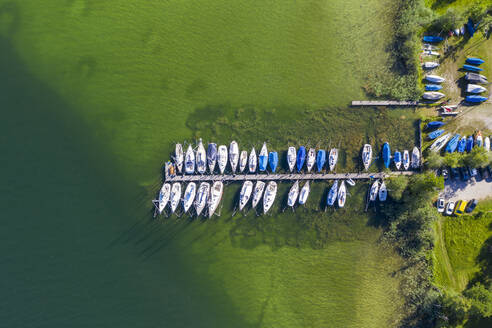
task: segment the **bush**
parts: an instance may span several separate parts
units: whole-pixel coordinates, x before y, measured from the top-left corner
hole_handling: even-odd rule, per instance
[[[390,191],[389,194],[391,198],[399,202],[402,198],[403,193],[406,188],[407,188],[409,180],[406,176],[399,176],[395,177],[389,178],[386,184],[389,191]]]

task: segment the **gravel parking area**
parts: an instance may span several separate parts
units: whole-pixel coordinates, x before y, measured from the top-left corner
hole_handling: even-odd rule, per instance
[[[490,177],[487,179],[477,179],[473,178],[467,182],[463,181],[460,179],[450,179],[445,182],[445,187],[443,193],[440,195],[445,198],[446,202],[450,201],[465,200],[477,199],[478,200],[492,197],[492,180]]]

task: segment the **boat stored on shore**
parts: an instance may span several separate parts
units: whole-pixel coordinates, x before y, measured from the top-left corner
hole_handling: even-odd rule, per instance
[[[471,65],[469,65],[465,64],[464,66],[463,64],[463,69],[474,72],[479,72],[484,70],[482,68]]]
[[[442,135],[445,131],[444,129],[439,129],[434,131],[430,133],[429,132],[428,138],[429,140],[433,140],[438,137]]]
[[[451,133],[447,133],[447,134],[441,136],[430,146],[430,150],[437,152],[441,150],[447,142],[451,136]]]
[[[419,168],[420,166],[420,152],[418,148],[416,147],[414,147],[412,151],[411,163],[411,167],[415,169]]]
[[[438,67],[439,65],[439,63],[437,62],[433,62],[429,61],[431,62],[424,62],[423,67],[425,69],[433,69]],[[428,50],[432,51],[432,49],[430,49]]]
[[[402,163],[405,170],[408,170],[410,165],[410,159],[409,152],[408,150],[404,150],[403,154],[403,158]]]
[[[430,82],[437,83],[441,83],[445,81],[445,78],[435,75],[434,75],[429,74],[425,76],[425,79]]]
[[[471,151],[474,145],[474,139],[472,135],[470,135],[469,137],[468,135],[466,146],[466,151],[469,152]]]
[[[423,96],[422,97],[427,100],[438,100],[446,96],[444,94],[440,92],[430,91],[432,92],[424,92]]]
[[[465,101],[471,103],[480,103],[485,101],[488,100],[488,97],[481,96],[477,95],[468,95],[467,97],[466,95]]]
[[[466,59],[466,62],[473,65],[480,65],[485,62],[485,61],[479,58],[471,57],[470,57]]]
[[[423,39],[424,42],[435,43],[440,42],[444,40],[443,37],[437,36],[424,36]]]
[[[391,152],[390,147],[388,142],[385,142],[383,145],[382,151],[382,155],[384,166],[387,168],[389,168],[391,160]]]
[[[450,140],[446,146],[445,151],[445,152],[450,153],[454,152],[456,149],[458,145],[459,139],[462,136],[459,134],[455,134]]]
[[[394,158],[395,168],[398,170],[400,170],[401,165],[402,161],[401,154],[397,149],[394,154]]]
[[[441,127],[446,124],[444,123],[446,122],[438,121],[432,121],[428,123],[427,123],[425,127],[425,129],[432,129]]]
[[[457,151],[460,153],[464,153],[466,146],[466,136],[463,136],[460,140],[458,144]]]
[[[442,89],[442,86],[437,84],[429,84],[425,85],[425,90],[428,91],[437,91]]]
[[[467,74],[466,72],[465,79],[468,81],[473,83],[486,84],[488,83],[488,81],[487,77],[477,73],[468,72]]]
[[[473,84],[468,84],[467,87],[466,91],[469,93],[478,94],[486,91],[488,90],[484,87],[479,85]]]

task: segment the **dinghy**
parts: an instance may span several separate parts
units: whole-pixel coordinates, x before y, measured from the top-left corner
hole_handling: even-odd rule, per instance
[[[178,206],[180,201],[181,195],[181,184],[177,182],[172,185],[170,197],[170,202],[171,212],[174,213]]]
[[[416,147],[414,147],[412,152],[411,165],[412,168],[416,169],[420,167],[420,152],[418,148]]]
[[[266,214],[272,206],[274,202],[276,196],[277,190],[277,183],[273,181],[270,181],[267,185],[265,189],[265,193],[263,199],[263,213]]]
[[[435,62],[424,62],[423,66],[425,70],[426,69],[433,69],[439,66],[439,63]]]
[[[484,142],[484,148],[486,151],[490,151],[490,137],[486,136],[488,137],[485,137]]]
[[[297,180],[291,188],[290,188],[288,196],[288,200],[287,204],[289,207],[293,207],[295,204],[297,200],[299,192],[299,183]]]
[[[257,158],[255,150],[255,148],[253,147],[249,155],[248,163],[249,171],[250,173],[254,173],[256,172],[257,162]]]
[[[259,171],[266,171],[268,162],[268,153],[266,143],[264,143],[259,154]]]
[[[287,155],[287,161],[290,172],[292,172],[296,163],[296,151],[295,147],[292,147],[292,146],[288,148]]]
[[[199,187],[197,195],[195,199],[195,208],[197,216],[200,216],[207,203],[210,190],[210,184],[207,182],[202,182]]]
[[[470,135],[469,137],[468,135],[466,146],[466,151],[469,152],[471,151],[474,145],[474,139],[472,135]]]
[[[462,136],[459,134],[455,134],[451,139],[446,146],[445,151],[445,152],[450,153],[454,152],[456,149],[458,145],[459,139]]]
[[[381,185],[380,185],[378,193],[379,197],[379,200],[385,202],[387,198],[387,189],[384,181],[382,181]]]
[[[302,188],[299,195],[299,203],[300,205],[304,205],[307,201],[310,191],[310,186],[309,181],[307,181]]]
[[[465,64],[464,66],[463,64],[463,69],[468,70],[466,71],[478,72],[483,71],[483,69],[479,67],[474,66]]]
[[[370,189],[370,201],[375,201],[378,195],[379,187],[379,182],[377,179],[372,185]]]
[[[480,131],[478,131],[476,135],[475,141],[475,145],[478,147],[482,147],[483,145],[483,139],[482,135]]]
[[[467,87],[466,91],[469,93],[478,94],[486,91],[487,90],[486,88],[479,85],[473,84],[468,84]]]
[[[161,215],[169,201],[170,197],[171,189],[171,185],[168,183],[164,183],[159,193],[158,204],[158,213]]]
[[[435,75],[429,75],[431,74],[427,75],[424,78],[430,82],[437,83],[441,83],[445,81],[445,79],[439,76]]]
[[[187,186],[185,190],[183,201],[183,205],[184,213],[186,213],[192,205],[196,195],[196,185],[194,182],[190,182]]]
[[[422,97],[427,100],[438,100],[444,97],[446,95],[440,92],[424,92],[423,96]]]
[[[252,207],[255,208],[261,199],[262,197],[265,186],[265,182],[261,181],[257,181],[254,188],[253,192],[252,201]]]
[[[480,103],[485,101],[489,98],[487,97],[480,96],[476,95],[468,95],[467,97],[466,95],[465,101],[471,103]]]
[[[219,170],[221,174],[223,174],[227,165],[228,156],[227,147],[224,145],[220,145],[218,148],[217,159]]]
[[[432,129],[440,127],[446,124],[444,123],[446,122],[438,121],[432,121],[428,123],[427,124],[425,128],[426,129]]]
[[[320,149],[317,154],[316,161],[317,167],[317,171],[320,172],[323,168],[326,161],[326,151],[322,149]]]
[[[485,60],[483,60],[479,58],[470,57],[466,59],[466,62],[469,64],[476,65],[480,65],[485,62],[483,61]]]
[[[217,181],[213,183],[213,184],[210,191],[210,195],[208,201],[208,207],[209,211],[208,214],[209,218],[212,217],[216,210],[217,209],[222,197],[223,191],[223,184],[221,181]]]
[[[334,148],[333,147],[330,151],[329,158],[329,167],[330,171],[333,171],[337,163],[338,159],[338,149]]]
[[[441,87],[443,86],[436,84],[428,84],[426,85],[425,86],[425,90],[428,91],[437,91],[443,88]]]
[[[195,155],[194,153],[191,145],[189,145],[185,156],[185,173],[188,174],[193,174],[195,171]]]
[[[239,170],[242,174],[243,173],[248,163],[248,155],[247,151],[243,150],[240,155],[239,162]]]
[[[182,146],[179,142],[175,147],[175,162],[178,172],[181,173],[184,159],[184,155]]]
[[[457,151],[460,153],[464,153],[466,146],[466,136],[463,136],[460,140],[458,144]]]
[[[398,171],[400,169],[402,161],[401,154],[397,149],[394,154],[394,159],[395,167]]]
[[[236,171],[239,160],[239,150],[238,145],[236,141],[232,141],[230,144],[229,151],[229,159],[233,175]]]
[[[347,184],[351,186],[355,186],[355,181],[352,179],[350,178],[346,180]]]
[[[205,149],[202,142],[202,139],[200,138],[196,153],[196,160],[197,172],[200,174],[204,174],[206,171],[207,166]]]
[[[468,81],[474,83],[487,84],[488,82],[488,78],[480,74],[474,73],[469,73],[471,72],[467,73],[466,72],[465,79]]]
[[[436,140],[434,142],[430,147],[430,150],[437,152],[445,145],[451,136],[451,133],[447,133],[447,134],[441,136]]]
[[[383,162],[386,168],[389,168],[391,160],[391,154],[390,147],[388,142],[386,142],[383,144],[382,153]]]
[[[367,144],[366,143],[363,147],[362,156],[362,160],[365,170],[367,171],[371,163],[372,159],[372,149],[371,145]]]
[[[207,150],[207,161],[210,173],[213,174],[214,172],[217,160],[217,147],[216,143],[209,143]]]
[[[424,42],[434,43],[443,41],[444,39],[442,37],[438,36],[424,36],[423,39]]]
[[[442,135],[445,131],[444,129],[438,129],[440,130],[436,130],[430,133],[429,132],[428,138],[429,140],[433,140],[438,137]]]
[[[332,207],[337,198],[338,192],[338,180],[336,180],[330,189],[330,190],[327,197],[327,205]]]
[[[298,151],[297,154],[297,169],[299,173],[301,171],[305,161],[306,155],[306,151],[304,146],[300,146]]]
[[[278,153],[276,152],[270,152],[269,155],[269,163],[270,169],[272,173],[275,173],[276,169],[278,165]]]
[[[316,152],[314,148],[310,148],[308,152],[307,157],[306,164],[307,170],[309,173],[314,165],[316,157]]]
[[[338,206],[339,208],[343,208],[346,200],[346,190],[345,181],[342,181],[342,182],[339,189],[338,194]]]
[[[452,112],[457,110],[458,109],[458,105],[444,105],[446,106],[441,106],[441,108],[443,111],[444,112]]]
[[[404,169],[404,170],[408,170],[410,166],[410,159],[409,152],[408,150],[404,150],[403,156],[403,160],[402,162]]]
[[[249,181],[245,181],[241,189],[239,199],[239,210],[241,211],[245,206],[248,202],[251,196],[253,189],[253,182]]]
[[[210,195],[208,198],[208,217],[210,218],[212,217],[219,206],[220,201],[222,197],[222,193],[224,190],[224,184],[220,181],[215,181],[210,190]]]

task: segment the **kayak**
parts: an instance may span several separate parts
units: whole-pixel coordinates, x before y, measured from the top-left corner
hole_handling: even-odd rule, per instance
[[[297,154],[297,169],[299,173],[301,171],[305,161],[306,155],[306,150],[304,146],[300,146],[298,151]]]
[[[461,137],[460,134],[455,134],[448,143],[445,149],[445,152],[452,153],[455,151],[458,145],[459,139]]]
[[[438,137],[444,133],[446,131],[443,129],[439,129],[434,131],[430,133],[429,132],[428,139],[431,140],[432,140]]]
[[[463,69],[470,71],[475,72],[483,71],[483,69],[479,67],[474,66],[465,64],[464,66],[463,64]]]
[[[446,122],[438,121],[432,121],[430,122],[426,125],[425,129],[431,129],[440,127],[446,124],[444,123]]]
[[[273,174],[276,170],[278,163],[278,153],[276,152],[270,152],[269,155],[269,165],[272,173],[273,171]]]
[[[390,164],[391,156],[390,146],[389,146],[388,142],[385,142],[383,146],[382,152],[383,162],[386,168],[388,168]]]
[[[445,39],[439,36],[424,36],[423,39],[424,42],[428,42],[433,43],[440,42],[444,40]]]
[[[470,57],[466,59],[466,62],[470,64],[476,65],[480,65],[485,62],[485,61],[479,58],[471,57]]]
[[[322,149],[319,149],[317,153],[316,161],[318,172],[322,172],[321,171],[323,168],[326,161],[326,151]]]
[[[486,101],[488,98],[489,97],[485,97],[476,95],[468,95],[470,96],[466,96],[465,100],[468,102],[473,103],[478,103]]]
[[[469,136],[468,136],[466,144],[466,151],[469,152],[471,151],[474,145],[474,139],[472,135],[471,135]]]
[[[425,85],[425,90],[428,91],[437,91],[443,88],[442,87],[441,85],[433,84],[427,84],[429,85]]]
[[[465,151],[466,143],[466,136],[463,136],[460,140],[458,144],[457,150],[459,153],[463,153]]]

